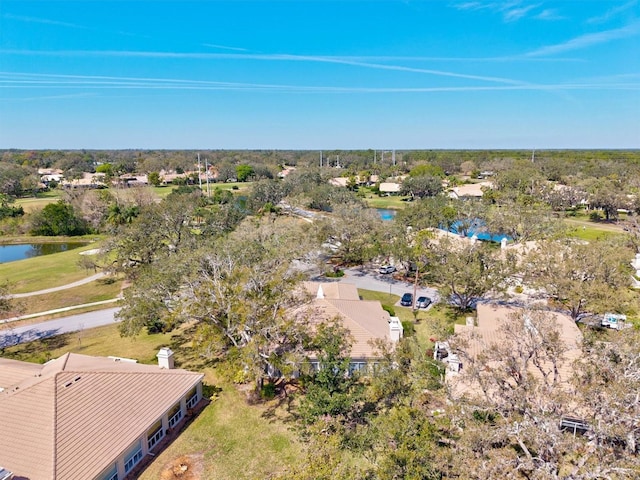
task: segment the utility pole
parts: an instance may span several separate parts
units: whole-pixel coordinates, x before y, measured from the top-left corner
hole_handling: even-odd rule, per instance
[[[396,159],[395,150],[396,149],[392,150],[392,156],[393,166],[397,165],[396,164]]]
[[[202,192],[201,172],[200,154],[198,152],[198,157],[197,155],[198,161],[198,173],[199,187]]]
[[[322,168],[323,164],[323,154],[321,150],[320,152],[320,168]]]
[[[207,195],[209,197],[210,197],[209,178],[208,162],[206,158],[205,161],[205,165],[206,173],[205,171],[206,177]]]

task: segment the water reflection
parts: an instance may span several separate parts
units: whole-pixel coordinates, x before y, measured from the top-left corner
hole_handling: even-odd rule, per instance
[[[68,242],[66,243],[44,243],[32,244],[10,245],[0,245],[0,263],[6,263],[44,255],[48,255],[68,251],[86,245],[86,243],[74,242]]]

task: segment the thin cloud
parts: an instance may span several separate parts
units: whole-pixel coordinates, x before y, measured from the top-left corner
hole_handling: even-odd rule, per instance
[[[83,29],[88,29],[88,27],[83,26],[75,24],[42,18],[16,15],[8,13],[6,13],[2,16],[7,19],[19,21],[29,23],[35,23],[66,27],[68,28]]]
[[[544,9],[533,17],[538,20],[550,21],[563,20],[567,17],[562,16],[554,9]]]
[[[227,46],[214,44],[210,44],[204,43],[203,46],[208,47],[219,49],[237,51],[245,52],[249,50],[243,48]]]
[[[361,94],[462,92],[505,91],[550,91],[548,92],[583,90],[640,90],[640,82],[613,83],[591,82],[564,84],[514,85],[495,85],[491,86],[481,85],[459,86],[417,87],[335,87],[275,84],[242,83],[166,78],[125,77],[69,75],[41,74],[32,74],[9,72],[0,72],[0,83],[5,88],[25,89],[40,88],[72,88],[90,90],[127,90],[222,91],[240,91],[289,93],[330,94],[363,93]],[[74,94],[27,98],[52,98],[79,97],[86,94]]]
[[[631,0],[621,5],[614,7],[610,9],[601,16],[593,17],[587,20],[587,23],[595,24],[600,23],[604,23],[624,12],[632,8],[638,4],[638,0]]]
[[[121,51],[44,51],[22,50],[0,50],[0,53],[57,56],[106,56],[152,58],[178,58],[251,60],[281,62],[307,62],[346,65],[371,69],[410,72],[430,75],[517,85],[526,83],[519,80],[500,77],[485,76],[447,71],[377,63],[357,60],[349,57],[313,56],[285,54],[198,53],[180,52]]]
[[[532,10],[538,7],[538,5],[530,5],[517,8],[513,8],[509,10],[505,11],[503,17],[505,21],[510,22],[518,20],[524,17]]]
[[[14,55],[53,56],[109,56],[163,58],[219,59],[256,59],[269,60],[273,57],[281,57],[285,55],[255,54],[240,54],[197,52],[162,52],[140,51],[59,51],[4,49],[0,49],[0,54]],[[363,62],[365,63],[376,62],[398,62],[402,61],[419,62],[444,62],[467,63],[504,62],[522,61],[531,62],[584,62],[584,59],[567,57],[539,58],[516,56],[479,57],[439,57],[417,56],[330,56],[315,56],[327,60]],[[301,55],[300,58],[309,58]],[[297,55],[289,55],[290,58]]]
[[[0,102],[24,102],[32,101],[55,100],[63,99],[64,100],[80,98],[96,97],[97,95],[92,92],[84,92],[82,93],[67,94],[57,95],[35,96],[29,97],[10,97],[0,98]]]
[[[562,43],[543,47],[526,54],[526,56],[533,57],[552,55],[585,48],[619,39],[637,35],[640,31],[640,20],[621,28],[599,32],[579,36]]]
[[[527,16],[541,5],[538,3],[529,3],[522,0],[512,0],[510,1],[497,2],[495,1],[488,2],[474,1],[469,1],[455,4],[454,8],[464,11],[476,11],[485,10],[496,14],[500,14],[505,22],[511,22],[519,20]],[[539,14],[533,17],[538,18]],[[544,17],[540,19],[546,19]]]

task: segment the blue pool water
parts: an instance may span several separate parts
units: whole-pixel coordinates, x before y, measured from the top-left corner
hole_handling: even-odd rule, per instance
[[[397,213],[395,210],[378,208],[377,211],[383,221],[389,221],[394,219]]]

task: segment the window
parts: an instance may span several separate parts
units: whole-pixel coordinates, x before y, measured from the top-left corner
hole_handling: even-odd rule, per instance
[[[349,365],[349,374],[352,375],[357,372],[359,372],[365,374],[367,371],[367,363],[365,362],[351,362]]]
[[[150,450],[164,437],[165,433],[160,420],[149,430],[154,433],[151,433],[148,437],[147,441],[148,449]]]
[[[199,399],[197,391],[197,386],[195,386],[188,392],[186,396],[187,400],[186,407],[187,409],[191,409],[198,403]]]
[[[169,416],[169,420],[168,422],[169,428],[173,428],[175,425],[179,423],[183,416],[183,413],[179,403],[170,411]]]
[[[125,457],[125,473],[129,472],[139,463],[143,456],[141,443],[139,440],[129,451],[129,452]]]
[[[98,477],[102,480],[118,480],[117,466],[114,464],[111,469],[104,474],[100,477]]]

